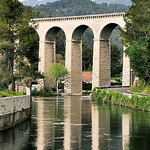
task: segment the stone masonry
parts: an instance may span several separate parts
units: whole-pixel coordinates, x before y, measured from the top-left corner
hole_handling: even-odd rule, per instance
[[[110,85],[110,64],[111,60],[110,56],[111,52],[110,47],[110,37],[111,33],[116,26],[121,26],[119,27],[124,28],[125,24],[123,17],[124,17],[124,13],[113,13],[111,14],[100,14],[96,15],[76,16],[66,17],[44,18],[34,19],[38,25],[37,31],[39,35],[40,39],[39,57],[40,57],[39,67],[39,71],[42,72],[47,73],[49,68],[51,64],[55,62],[55,57],[56,53],[55,48],[55,40],[56,34],[60,31],[58,30],[63,30],[65,34],[66,38],[65,64],[66,68],[67,68],[69,73],[65,79],[65,94],[72,95],[82,95],[82,36],[85,30],[89,27],[93,32],[94,37],[93,54],[93,69],[92,88],[96,87],[105,86],[108,84]],[[123,62],[123,86],[130,86],[130,65],[128,57],[124,55]]]
[[[0,98],[0,131],[8,128],[23,121],[28,118],[29,118],[30,112],[30,96],[18,96],[14,97],[10,97]]]

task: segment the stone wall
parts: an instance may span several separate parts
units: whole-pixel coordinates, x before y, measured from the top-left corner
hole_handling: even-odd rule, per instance
[[[3,130],[11,127],[29,118],[30,114],[30,96],[20,96],[16,97],[10,97],[0,98],[0,131],[2,131]]]

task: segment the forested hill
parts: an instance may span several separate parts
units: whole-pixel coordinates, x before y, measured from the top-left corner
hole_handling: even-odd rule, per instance
[[[33,8],[40,11],[44,14],[49,15],[47,14],[54,16],[73,16],[82,15],[99,14],[109,13],[120,12],[125,12],[128,8],[127,6],[120,4],[108,4],[106,3],[98,4],[90,0],[61,0],[52,3],[48,3],[44,5],[42,4],[38,6],[36,6]]]
[[[131,5],[131,0],[93,0],[94,2],[99,3],[106,3],[113,4],[111,3],[119,4],[123,4],[128,6]]]
[[[131,5],[131,0],[90,0],[100,4],[100,3],[104,3],[115,4],[113,3],[118,4],[123,4],[128,6]],[[20,1],[25,5],[29,5],[33,6],[42,4],[46,4],[48,2],[54,2],[59,0],[18,0]]]

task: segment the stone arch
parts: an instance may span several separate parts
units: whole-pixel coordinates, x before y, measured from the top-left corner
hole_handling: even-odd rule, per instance
[[[45,55],[46,53],[45,57],[46,61],[45,64],[46,62],[45,67],[45,71],[43,72],[48,72],[48,70],[51,64],[55,63],[56,61],[56,36],[61,29],[64,33],[65,34],[64,30],[62,28],[55,26],[53,27],[52,27],[46,32],[45,37]]]
[[[110,39],[112,31],[118,26],[121,26],[116,23],[110,23],[106,25],[102,28],[102,29],[100,33],[100,61],[99,59],[100,63],[100,75],[99,77],[100,81],[100,85],[102,86],[111,85],[111,46]]]
[[[116,23],[110,23],[106,25],[102,28],[102,29],[100,33],[100,39],[105,40],[111,39],[110,38],[111,34],[114,29],[118,26],[120,27],[120,25]]]
[[[86,29],[89,28],[90,28],[94,36],[94,34],[93,30],[90,26],[86,25],[79,25],[79,26],[75,28],[72,34],[72,40],[82,40],[82,36]]]
[[[45,34],[45,35],[43,40],[45,41],[40,41],[40,56],[41,56],[39,64],[39,71],[43,72],[47,75],[49,68],[52,64],[56,62],[56,37],[57,33],[61,30],[64,32],[65,36],[66,36],[66,35],[63,29],[57,26],[55,26],[50,28],[49,29]],[[47,77],[46,78],[46,84],[48,85],[52,85],[53,87],[53,82]]]
[[[65,32],[61,27],[55,26],[53,27],[52,27],[46,32],[45,37],[45,41],[55,41],[56,40],[56,36],[61,29],[64,33],[66,38],[66,33]]]
[[[74,29],[72,33],[71,48],[71,72],[70,77],[71,75],[70,79],[71,94],[78,95],[82,95],[82,36],[86,29],[89,28],[92,30],[94,36],[94,33],[92,29],[87,25],[80,25],[78,26]]]

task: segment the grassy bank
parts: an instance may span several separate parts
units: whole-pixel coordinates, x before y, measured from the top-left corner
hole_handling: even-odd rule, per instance
[[[146,94],[150,95],[150,81],[146,83],[145,83],[142,81],[141,80],[138,84],[137,81],[130,89],[131,92],[135,92],[139,93]]]
[[[2,97],[6,97],[19,96],[26,95],[26,93],[24,92],[19,92],[19,93],[11,91],[5,90],[1,90],[0,93],[0,99]]]
[[[128,107],[139,110],[148,111],[150,111],[150,96],[148,97],[140,97],[136,94],[134,94],[133,93],[132,98],[130,98],[126,95],[122,94],[124,93],[113,91],[109,91],[96,88],[95,87],[92,93],[92,99],[95,100],[102,102],[107,103],[123,106]]]

